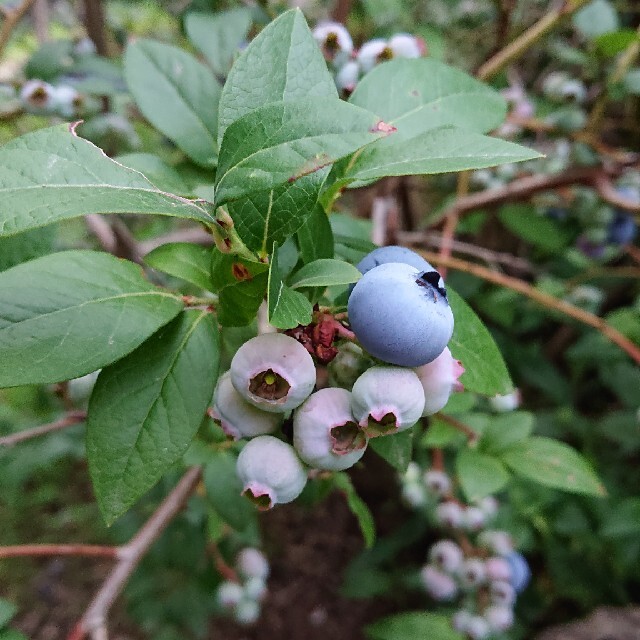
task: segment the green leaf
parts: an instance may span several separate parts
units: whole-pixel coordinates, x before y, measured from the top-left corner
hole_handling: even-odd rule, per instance
[[[529,437],[533,429],[534,423],[534,417],[532,413],[521,411],[514,411],[505,414],[494,416],[483,432],[479,447],[486,452],[494,454],[513,446]]]
[[[183,306],[179,298],[158,289],[145,280],[139,266],[104,253],[85,251],[68,251],[47,256],[17,266],[0,274],[0,387],[57,382],[85,375],[119,359],[132,351],[180,312]]]
[[[229,70],[234,56],[243,42],[246,38],[252,22],[251,10],[247,7],[240,7],[216,13],[190,12],[185,16],[185,29],[190,40],[200,51],[218,76],[225,76]]]
[[[518,237],[533,245],[549,251],[558,251],[565,247],[572,239],[573,232],[564,228],[551,218],[538,214],[533,206],[517,204],[503,206],[499,211],[499,218],[503,225]]]
[[[543,485],[571,492],[597,496],[604,496],[606,491],[588,462],[576,451],[564,443],[543,437],[532,437],[525,442],[515,445],[501,454],[501,459],[515,474]]]
[[[429,58],[397,59],[378,65],[359,82],[349,101],[378,114],[384,121],[398,128],[394,143],[411,139],[429,130],[444,126],[453,126],[477,133],[487,133],[502,124],[506,115],[506,102],[500,94],[485,84],[459,70]]]
[[[304,98],[299,100],[270,104],[258,108],[237,120],[227,128],[221,145],[216,182],[216,204],[220,204],[295,181],[324,167],[391,132],[378,117],[365,110],[334,98]]]
[[[250,261],[233,254],[225,254],[214,248],[211,255],[211,280],[213,287],[213,291],[218,292],[225,288],[253,278],[258,275],[265,272],[269,269],[269,265],[262,262]]]
[[[608,511],[600,529],[600,535],[611,538],[629,537],[632,536],[637,537],[640,533],[640,498],[636,497],[629,497],[618,502]]]
[[[205,466],[203,478],[208,498],[221,517],[232,527],[238,531],[245,531],[256,519],[256,510],[250,501],[242,496],[242,483],[236,474],[236,457],[228,451],[219,451],[214,454],[214,459]]]
[[[249,45],[234,63],[222,91],[219,107],[218,140],[220,145],[227,127],[237,119],[266,104],[309,97],[338,97],[337,89],[321,52],[309,29],[302,13],[298,8],[286,12],[268,25]]]
[[[212,291],[213,287],[210,276],[211,248],[199,246],[191,243],[170,243],[159,246],[144,256],[144,262],[153,268],[191,283],[203,289]]]
[[[0,597],[0,630],[7,625],[12,619],[15,615],[17,611],[17,606],[11,602]]]
[[[6,238],[0,238],[0,272],[26,261],[48,254],[52,251],[55,232],[49,229],[36,229]]]
[[[506,163],[514,163],[541,157],[537,151],[506,141],[451,127],[443,127],[427,131],[407,140],[394,140],[392,135],[384,144],[377,143],[362,150],[352,162],[343,178],[346,182],[376,180],[386,176],[421,175],[442,173],[490,167]]]
[[[196,163],[208,167],[215,166],[217,153],[217,109],[222,89],[209,69],[190,54],[180,48],[150,40],[140,39],[128,45],[124,55],[125,75],[127,83],[137,105],[145,117],[159,130],[170,139]]]
[[[375,452],[389,463],[393,468],[402,473],[406,471],[411,460],[413,447],[413,439],[414,429],[409,429],[387,437],[379,437],[370,440],[369,445]]]
[[[379,620],[365,628],[365,634],[369,640],[415,640],[419,639],[432,640],[463,640],[463,636],[454,630],[448,617],[420,611],[421,612],[406,612],[390,616]]]
[[[605,33],[615,31],[619,29],[619,20],[615,7],[607,0],[593,0],[574,15],[572,19],[574,27],[580,31],[586,37],[592,39]]]
[[[334,254],[334,245],[333,234],[328,215],[325,212],[321,206],[317,204],[297,232],[297,241],[301,257],[304,263],[307,264],[319,259],[324,259],[333,258]]]
[[[98,503],[106,522],[110,524],[137,501],[187,449],[203,419],[212,397],[218,374],[219,342],[217,325],[212,315],[205,311],[191,310],[182,314],[124,359],[106,368],[100,373],[91,397],[87,425],[87,452],[90,471]]]
[[[502,463],[496,458],[473,449],[465,448],[456,456],[456,472],[462,489],[468,501],[475,501],[502,490],[508,483],[510,475]]]
[[[609,57],[614,57],[625,50],[630,45],[638,41],[639,37],[634,29],[621,29],[621,30],[605,33],[595,38],[595,44],[598,51],[603,55]]]
[[[371,548],[375,541],[375,524],[371,513],[367,505],[358,495],[353,485],[349,476],[343,472],[339,472],[334,475],[335,486],[345,494],[348,507],[356,517],[365,543],[365,548]]]
[[[111,160],[97,146],[70,133],[66,125],[40,130],[15,139],[0,148],[0,236],[12,235],[22,231],[47,225],[57,221],[94,213],[124,213],[159,214],[191,219],[210,224],[214,221],[205,208],[194,202],[160,191],[140,173]]]
[[[450,446],[457,447],[463,445],[466,441],[466,436],[436,415],[429,418],[429,425],[421,441],[421,445],[430,448],[442,448]]]
[[[302,294],[291,289],[284,284],[278,266],[277,245],[274,244],[269,272],[268,285],[268,315],[270,324],[281,329],[287,329],[302,325],[306,325],[311,322],[313,309],[310,301]]]
[[[449,347],[455,359],[460,360],[465,368],[465,372],[460,379],[466,390],[490,396],[500,394],[504,395],[513,391],[513,385],[501,354],[491,335],[480,319],[459,295],[450,288],[447,288],[449,302],[452,309],[455,321],[454,331]]]
[[[234,221],[236,231],[248,249],[266,256],[274,241],[281,244],[298,230],[313,213],[316,206],[319,194],[329,172],[329,168],[325,168],[293,182],[282,185],[272,190],[259,193],[228,203],[228,210]]]
[[[166,163],[156,155],[148,153],[131,153],[118,156],[114,159],[119,163],[140,172],[160,190],[181,195],[187,195],[193,192],[174,168]]]
[[[218,313],[218,320],[222,326],[231,327],[245,326],[251,323],[255,318],[258,310],[267,292],[268,280],[268,273],[264,272],[248,280],[224,288],[219,294]]]
[[[324,287],[333,285],[348,284],[356,282],[363,276],[353,265],[343,261],[334,259],[318,259],[303,266],[290,278],[290,286],[293,288],[312,287]]]

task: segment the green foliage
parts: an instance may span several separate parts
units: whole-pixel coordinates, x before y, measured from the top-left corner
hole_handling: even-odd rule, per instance
[[[389,463],[393,468],[402,473],[406,470],[412,458],[413,446],[414,429],[409,429],[388,438],[381,437],[370,440],[369,445],[375,452]]]
[[[203,289],[213,291],[214,287],[211,280],[211,248],[202,247],[189,243],[168,243],[158,247],[144,257],[145,263],[154,268],[189,282]]]
[[[448,618],[444,616],[425,612],[407,612],[382,619],[367,627],[365,631],[367,636],[371,640],[413,640],[419,637],[427,637],[434,640],[460,640],[464,637],[453,630]]]
[[[367,505],[358,495],[348,475],[342,471],[334,475],[334,481],[336,488],[343,492],[346,496],[348,507],[357,519],[359,527],[363,537],[366,549],[372,547],[375,541],[375,524],[371,513]]]
[[[101,372],[91,398],[87,428],[87,451],[90,470],[98,503],[106,521],[110,524],[144,494],[186,450],[201,423],[212,396],[217,377],[219,352],[217,326],[207,311],[187,311],[125,358]]]
[[[158,289],[144,280],[137,266],[102,253],[83,251],[56,253],[18,266],[0,274],[0,297],[3,301],[0,319],[0,352],[3,365],[0,375],[0,387],[61,381],[77,377],[96,370],[125,356],[181,311],[182,303],[178,297]]]

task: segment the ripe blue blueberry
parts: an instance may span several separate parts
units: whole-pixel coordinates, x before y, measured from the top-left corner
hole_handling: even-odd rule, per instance
[[[398,263],[387,263],[376,267],[367,272],[355,286],[349,298],[348,311],[351,327],[360,343],[370,354],[386,362],[406,367],[419,367],[436,359],[443,351],[452,336],[454,322],[453,315],[447,299],[443,281],[436,271],[420,271],[410,265]]]
[[[526,588],[530,581],[531,573],[528,563],[522,554],[514,551],[505,556],[505,558],[509,564],[511,571],[511,583],[517,593],[521,593]]]
[[[351,410],[351,392],[340,388],[325,388],[314,393],[294,412],[293,431],[293,444],[301,459],[312,467],[327,470],[344,470],[354,465],[364,454],[369,439],[354,419]]]
[[[248,402],[264,411],[280,413],[284,413],[299,406],[312,392],[316,378],[315,366],[309,353],[298,341],[284,334],[271,333],[257,336],[244,343],[238,350],[232,360],[230,369],[232,385]]]
[[[632,215],[625,211],[616,211],[614,218],[608,225],[607,234],[607,239],[609,243],[623,246],[632,243],[637,233],[637,227],[634,219]]]
[[[377,248],[365,256],[356,266],[363,275],[372,269],[382,264],[393,263],[402,263],[410,265],[421,271],[433,271],[434,269],[431,264],[414,251],[402,246],[391,245]]]
[[[254,502],[260,510],[268,510],[276,504],[290,502],[300,495],[307,481],[307,474],[293,447],[273,436],[263,435],[250,440],[239,454],[236,468],[238,476],[243,484],[242,494]]]
[[[412,370],[399,367],[376,366],[365,371],[356,381],[352,389],[351,408],[355,418],[368,437],[375,437],[403,431],[411,427],[420,419],[424,406],[424,392],[417,376]]]

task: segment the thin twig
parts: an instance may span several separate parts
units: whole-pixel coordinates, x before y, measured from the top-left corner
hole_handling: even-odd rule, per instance
[[[118,244],[118,240],[108,220],[98,214],[85,214],[84,219],[87,227],[97,240],[100,245],[106,252],[111,253],[115,252]]]
[[[451,207],[448,211],[445,217],[442,238],[442,243],[440,247],[440,255],[446,258],[451,256],[452,246],[454,241],[455,233],[459,220],[459,211],[457,207]],[[456,202],[458,202],[467,196],[469,190],[470,174],[469,170],[458,173],[457,183]],[[446,278],[446,266],[442,270],[442,276]]]
[[[443,258],[437,253],[417,250],[425,259],[437,265],[444,265],[454,270],[472,274],[482,279],[507,288],[522,294],[543,306],[563,314],[597,330],[622,349],[636,362],[640,364],[640,348],[624,335],[601,318],[560,299],[556,298],[537,289],[521,280],[457,258]]]
[[[448,415],[439,412],[434,415],[438,419],[452,427],[466,436],[469,443],[475,443],[478,439],[479,436],[477,432],[464,423]]]
[[[597,174],[594,179],[594,186],[602,199],[606,202],[620,209],[636,213],[640,213],[640,202],[633,201],[620,195],[610,178],[605,174]]]
[[[541,39],[562,21],[570,16],[588,1],[586,0],[565,0],[558,3],[556,7],[550,9],[542,18],[504,48],[493,56],[479,68],[476,75],[482,80],[486,80],[496,75],[509,64],[524,54],[527,50]]]
[[[35,1],[36,0],[23,0],[16,8],[10,11],[6,12],[0,31],[0,54],[2,53],[8,42],[14,29],[20,21],[29,10]]]
[[[86,412],[77,410],[70,412],[62,418],[54,422],[11,434],[0,438],[0,447],[11,447],[21,442],[63,429],[82,422],[86,419]]]
[[[609,177],[615,177],[623,172],[625,165],[619,164],[614,166],[584,167],[570,169],[562,173],[550,175],[538,174],[516,179],[504,186],[479,192],[457,199],[443,215],[445,217],[449,215],[451,210],[456,209],[459,215],[487,207],[493,207],[504,203],[525,200],[534,194],[542,191],[546,191],[577,184],[585,184],[595,186],[597,181]],[[625,208],[633,210],[637,205],[628,201],[624,201]]]
[[[450,249],[454,252],[468,255],[482,260],[492,267],[497,267],[497,265],[502,265],[526,273],[534,273],[535,269],[531,263],[524,259],[505,252],[498,252],[458,240],[452,240]],[[422,245],[439,249],[442,245],[444,241],[442,235],[437,234],[427,231],[415,232],[399,232],[398,239],[401,244],[407,244],[413,246],[418,246]]]
[[[83,544],[26,544],[24,545],[17,545],[0,547],[0,559],[8,558],[23,557],[60,556],[78,556],[112,558],[118,558],[120,552],[120,548],[116,546],[110,546]]]
[[[187,471],[175,487],[145,524],[128,544],[120,548],[119,561],[107,577],[89,605],[82,617],[68,636],[68,640],[83,640],[89,633],[94,637],[105,637],[107,616],[112,605],[121,592],[135,568],[153,543],[181,509],[201,478],[201,467],[193,467]]]

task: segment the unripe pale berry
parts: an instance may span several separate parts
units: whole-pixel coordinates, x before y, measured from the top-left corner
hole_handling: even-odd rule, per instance
[[[335,77],[335,82],[338,89],[350,93],[354,91],[358,82],[360,74],[360,67],[357,61],[353,60],[349,60],[340,67]]]
[[[487,530],[480,533],[478,540],[479,545],[500,556],[506,556],[513,551],[513,543],[510,535],[506,531]]]
[[[436,508],[436,513],[435,511],[436,519],[439,524],[454,529],[459,528],[463,522],[463,511],[459,504],[452,501],[448,501],[439,504]]]
[[[477,506],[481,509],[484,514],[486,519],[489,520],[495,517],[497,513],[499,508],[499,504],[496,498],[492,496],[486,496],[477,502]]]
[[[351,411],[351,392],[340,388],[325,388],[314,393],[294,412],[293,429],[293,444],[301,459],[314,468],[330,470],[344,470],[354,465],[364,454],[369,439],[355,421]]]
[[[77,115],[82,106],[83,99],[76,89],[67,85],[60,85],[54,89],[55,107],[58,113],[65,118],[70,118]]]
[[[469,506],[464,511],[464,526],[469,531],[478,531],[484,527],[486,521],[484,512],[479,507]]]
[[[353,414],[359,425],[370,438],[404,431],[412,426],[420,419],[424,405],[424,393],[418,377],[412,370],[399,367],[379,367],[368,368],[356,381],[353,387],[351,402]]]
[[[353,42],[351,36],[345,26],[336,22],[324,22],[317,25],[313,30],[313,36],[321,48],[325,59],[339,66],[348,60],[353,50]]]
[[[236,558],[236,566],[240,575],[244,578],[258,578],[262,580],[266,580],[269,574],[269,564],[267,559],[261,551],[252,547],[246,547],[239,552]]]
[[[267,592],[267,588],[264,579],[257,577],[251,577],[244,583],[244,594],[246,598],[260,602],[263,600]]]
[[[466,630],[467,636],[472,640],[483,640],[489,636],[491,632],[489,625],[483,617],[479,616],[472,616],[468,622]]]
[[[454,542],[450,540],[441,540],[432,546],[429,552],[429,559],[438,568],[448,573],[453,573],[458,571],[463,561],[464,556],[461,548]]]
[[[399,263],[387,263],[376,267],[365,273],[352,290],[348,303],[349,320],[353,331],[364,349],[380,360],[405,367],[418,367],[434,360],[440,355],[451,338],[454,324],[453,315],[447,299],[442,279],[436,271],[420,271],[410,265]]]
[[[367,357],[359,346],[352,342],[348,342],[340,346],[338,353],[334,359],[328,364],[329,375],[329,379],[331,386],[338,386],[351,390],[356,380],[372,363],[371,359]]]
[[[502,557],[490,557],[485,562],[485,569],[487,577],[490,581],[511,581],[511,569],[507,560]]]
[[[452,391],[462,391],[464,387],[459,381],[459,377],[466,371],[460,362],[453,357],[447,346],[442,353],[433,361],[415,369],[425,394],[425,405],[422,416],[426,416],[434,414],[444,408],[448,401]]]
[[[414,483],[404,483],[401,488],[401,497],[411,508],[418,508],[426,504],[426,497],[424,488],[422,485]]]
[[[518,594],[520,593],[526,588],[530,581],[531,577],[531,572],[528,563],[522,554],[514,551],[506,555],[505,559],[509,564],[511,571],[511,583]]]
[[[459,575],[461,583],[465,588],[473,589],[479,586],[485,582],[486,576],[484,562],[477,558],[470,558],[461,563],[459,570]]]
[[[389,245],[387,246],[379,247],[372,251],[359,261],[356,267],[363,275],[372,269],[383,264],[392,263],[400,263],[407,264],[414,267],[420,271],[433,271],[434,269],[430,263],[417,253],[405,247],[396,245]]]
[[[513,610],[509,607],[497,605],[491,605],[483,611],[483,616],[487,622],[492,631],[499,632],[505,632],[513,626],[514,619]]]
[[[227,372],[219,379],[214,396],[214,409],[216,417],[220,422],[222,428],[227,435],[235,439],[248,438],[266,434],[274,433],[282,423],[282,414],[262,411],[246,401],[236,390],[232,383],[230,373]]]
[[[407,33],[398,33],[391,37],[388,42],[389,47],[393,53],[393,57],[414,58],[420,58],[426,51],[426,47],[424,42],[422,39]]]
[[[464,609],[456,611],[452,617],[452,625],[455,630],[461,633],[466,633],[468,627],[471,620],[472,620],[473,616],[470,612]]]
[[[262,510],[271,509],[275,504],[291,502],[300,495],[307,481],[307,474],[293,447],[272,436],[264,435],[255,438],[247,443],[240,453],[237,460],[237,473],[243,484],[243,494],[250,499]]]
[[[260,617],[260,606],[258,602],[254,600],[246,598],[241,601],[235,608],[234,613],[234,617],[237,622],[244,625],[250,625],[255,623]]]
[[[298,341],[284,334],[270,333],[256,336],[242,345],[233,357],[230,370],[233,386],[248,402],[265,411],[283,413],[299,406],[311,393],[315,384],[316,374],[314,363],[309,353]]]
[[[516,390],[508,394],[502,395],[496,395],[489,399],[490,404],[495,411],[500,412],[507,412],[515,410],[520,406],[521,400],[521,396],[519,390]]]
[[[430,565],[425,565],[422,569],[420,573],[422,581],[426,590],[433,599],[441,601],[453,599],[457,594],[457,586],[455,580],[449,575],[439,570],[435,567]]]
[[[412,461],[407,465],[407,468],[402,477],[403,482],[408,483],[417,483],[420,481],[421,469],[419,465],[416,462]]]
[[[34,114],[41,115],[52,113],[55,109],[56,103],[55,90],[53,86],[46,82],[35,79],[26,81],[20,90],[20,98],[23,105],[27,111]]]
[[[381,39],[373,39],[364,43],[357,53],[357,59],[364,73],[366,73],[379,63],[393,58],[393,51],[389,48],[387,40]]]
[[[228,609],[234,607],[242,600],[244,593],[242,586],[234,582],[228,581],[224,581],[219,586],[217,590],[216,597],[219,604],[224,608]]]
[[[423,477],[423,482],[429,493],[439,498],[444,497],[450,493],[451,489],[451,482],[448,475],[445,472],[436,470],[427,470]]]
[[[509,582],[503,581],[492,581],[490,584],[490,597],[493,604],[509,607],[513,605],[516,599],[516,592],[513,586]]]

